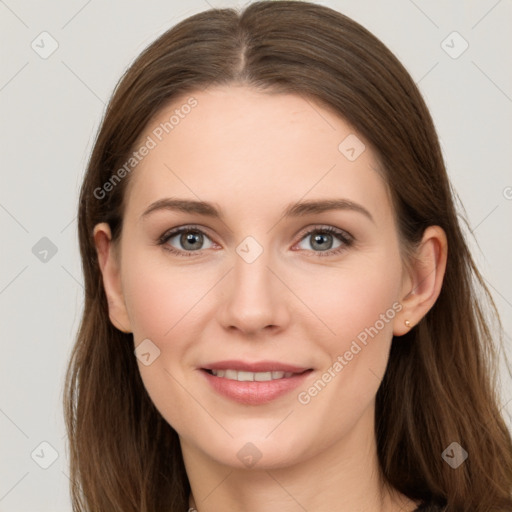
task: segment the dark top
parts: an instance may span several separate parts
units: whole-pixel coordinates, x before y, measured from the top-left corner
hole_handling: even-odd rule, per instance
[[[442,512],[443,510],[444,509],[436,505],[427,503],[424,503],[418,507],[414,512]]]

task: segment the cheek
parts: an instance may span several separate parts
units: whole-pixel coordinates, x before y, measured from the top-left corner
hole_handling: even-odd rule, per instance
[[[142,255],[132,255],[123,267],[123,288],[127,310],[131,321],[135,339],[146,338],[153,338],[163,341],[167,338],[176,337],[175,333],[194,320],[195,308],[210,288],[205,278],[201,279],[201,272],[192,272],[187,268],[165,263],[165,258],[156,258],[152,259],[150,255]]]
[[[123,289],[134,338],[134,349],[144,340],[148,339],[158,347],[158,356],[147,366],[138,361],[141,378],[152,402],[169,424],[178,429],[185,429],[196,423],[198,411],[191,407],[190,396],[182,391],[187,377],[187,369],[183,363],[192,339],[199,339],[200,331],[198,315],[201,311],[201,300],[211,286],[200,274],[189,270],[180,271],[179,266],[172,266],[161,257],[152,259],[151,254],[133,251],[123,261]]]
[[[324,329],[325,334],[317,338],[322,350],[326,355],[321,373],[330,371],[330,375],[325,375],[325,379],[333,382],[325,387],[327,392],[321,391],[322,399],[315,399],[317,407],[332,407],[332,414],[347,415],[347,406],[355,420],[358,415],[374,397],[386,368],[393,331],[393,322],[401,306],[398,301],[401,278],[401,264],[398,258],[383,254],[365,261],[360,259],[357,263],[338,269],[328,277],[323,276],[310,291],[309,299],[314,305],[314,310],[329,330]],[[319,384],[318,389],[324,389]],[[337,377],[331,378],[334,373]]]
[[[301,280],[302,285],[296,294],[305,298],[312,311],[325,326],[324,332],[333,336],[322,336],[327,340],[332,339],[330,352],[344,348],[345,344],[363,332],[362,339],[367,329],[375,327],[387,337],[392,331],[392,323],[398,304],[401,276],[401,267],[400,262],[383,256],[380,258],[362,259],[328,272],[322,271],[316,275],[309,273],[308,280]]]

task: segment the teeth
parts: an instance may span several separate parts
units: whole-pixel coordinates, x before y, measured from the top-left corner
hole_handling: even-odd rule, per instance
[[[292,377],[294,374],[291,372],[276,371],[268,372],[256,372],[240,371],[229,369],[227,370],[211,370],[212,374],[215,376],[232,380],[243,381],[267,381],[280,379]]]
[[[225,370],[225,378],[230,379],[238,380],[237,379],[237,372],[234,370]]]

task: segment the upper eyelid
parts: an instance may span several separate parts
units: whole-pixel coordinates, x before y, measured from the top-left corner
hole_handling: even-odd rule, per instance
[[[165,231],[158,239],[166,239],[171,238],[179,234],[184,231],[197,231],[207,236],[211,239],[213,238],[209,234],[208,229],[202,226],[192,224],[190,225],[185,225],[176,227]]]

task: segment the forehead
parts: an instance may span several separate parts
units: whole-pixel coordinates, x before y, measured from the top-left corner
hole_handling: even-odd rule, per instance
[[[131,174],[127,203],[140,210],[156,199],[170,195],[233,204],[238,201],[244,203],[246,208],[259,210],[263,207],[280,206],[294,200],[324,197],[344,197],[370,205],[377,216],[385,214],[384,209],[389,207],[386,186],[377,170],[378,164],[375,155],[360,135],[342,118],[309,98],[297,94],[267,93],[240,86],[224,86],[191,93],[175,99],[155,116],[141,135],[135,149],[145,144],[150,148]]]

